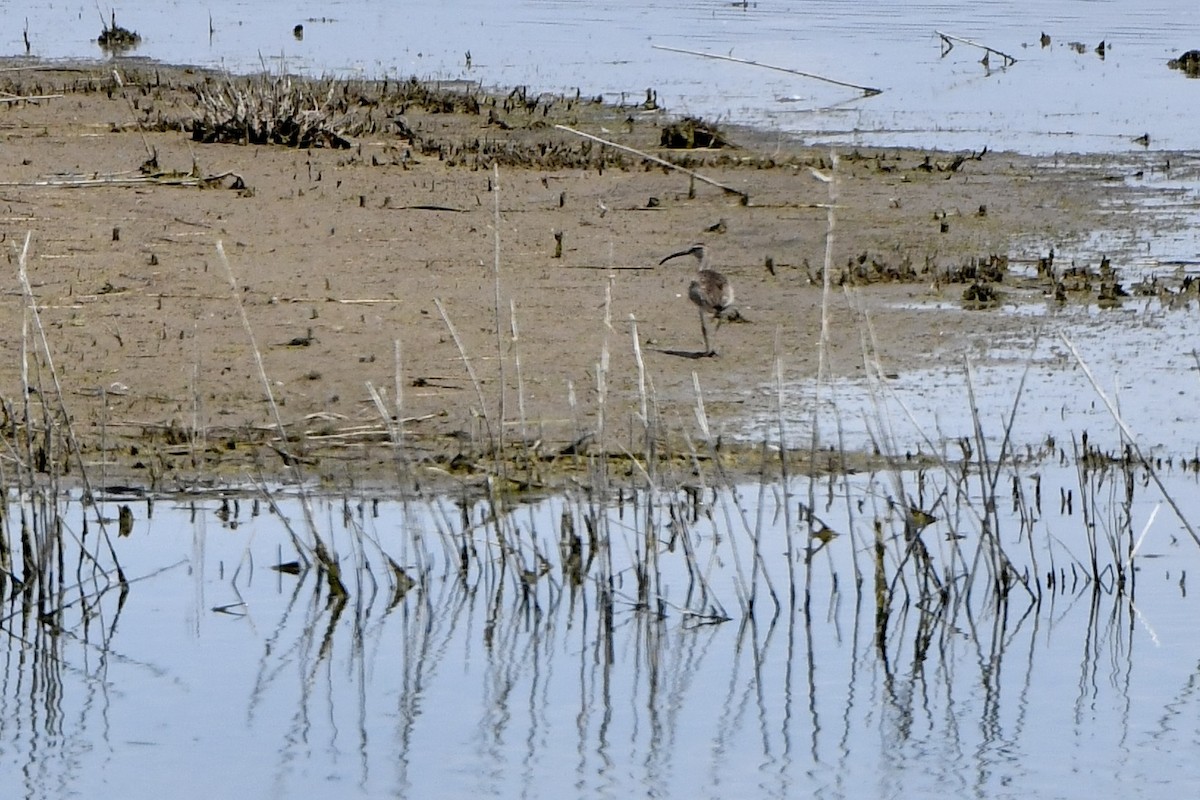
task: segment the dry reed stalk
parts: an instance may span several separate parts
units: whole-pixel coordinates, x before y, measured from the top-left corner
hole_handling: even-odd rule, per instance
[[[404,457],[404,432],[403,427],[404,419],[403,412],[404,404],[402,347],[400,338],[395,338],[393,342],[393,361],[394,411],[397,422],[396,443],[402,458]]]
[[[149,144],[146,133],[136,109],[126,90],[125,83],[118,69],[113,69],[112,74],[114,79],[121,91],[121,93],[129,108],[132,117],[138,129],[140,137],[147,155],[147,163],[157,165],[157,151]]]
[[[606,139],[576,130],[567,126],[558,124],[555,128],[637,156],[662,166],[682,173],[694,179],[715,187],[729,194],[734,194],[740,197],[744,206],[749,203],[749,195],[745,192],[720,183],[712,179],[698,173],[637,149],[616,143]]]
[[[861,91],[867,97],[881,94],[883,90],[859,85],[816,74],[793,69],[730,56],[659,45],[652,45],[653,49],[679,53],[707,58],[727,61],[791,74]]]
[[[836,209],[839,197],[838,152],[831,148],[829,174],[810,169],[812,176],[827,185],[825,245],[822,272],[821,326],[818,342],[818,369],[810,419],[811,431],[809,454],[810,465],[815,465],[820,447],[819,410],[823,388],[828,382],[828,368],[830,341],[830,309],[833,280],[833,253],[837,223]],[[780,419],[781,453],[787,448],[782,438],[782,400],[783,392],[782,359],[777,357],[776,373],[777,391],[780,397]],[[811,512],[804,519],[805,551],[811,554],[811,541],[815,532]],[[808,593],[811,582],[811,558],[805,557],[805,608],[808,604]],[[811,511],[815,506],[815,478],[809,477],[808,507]],[[785,511],[790,512],[790,494],[785,481]],[[794,602],[794,561],[791,570]],[[781,353],[781,346],[777,343],[776,353]]]
[[[230,263],[224,250],[222,241],[218,241],[215,248],[225,268],[233,299],[249,341],[259,377],[275,423],[276,432],[285,446],[289,444],[287,431],[267,375],[261,353],[241,297],[241,293]]]
[[[1165,500],[1196,544],[1200,547],[1200,536],[1184,515],[1181,509],[1167,490],[1151,461],[1144,456],[1132,431],[1121,416],[1116,406],[1098,384],[1089,366],[1082,358],[1074,344],[1063,332],[1059,336],[1069,349],[1091,384],[1103,402],[1129,444],[1162,494]]]
[[[1004,59],[1004,67],[1017,63],[1017,59],[1001,51],[983,44],[971,40],[948,34],[935,30],[935,34],[939,36],[944,46],[943,55],[949,52],[953,47],[954,41],[985,50],[988,53],[993,53],[1000,56]]]
[[[791,515],[791,495],[790,476],[787,458],[788,445],[784,413],[785,403],[782,350],[782,328],[777,326],[773,343],[774,350],[773,375],[775,383],[776,415],[777,432],[779,439],[778,453],[780,466],[780,482],[783,489],[783,497],[781,504],[784,513],[785,551],[788,567],[789,589],[789,604],[793,609],[796,605],[797,576],[795,571],[797,562],[796,551],[793,538],[793,529]]]
[[[522,443],[527,461],[531,461],[529,447],[525,394],[525,390],[519,344],[519,332],[515,300],[510,298],[509,319],[510,323],[510,347],[512,351],[517,384],[517,394],[519,427]]]
[[[694,413],[718,477],[722,481],[725,491],[735,491],[721,469],[720,456],[707,415],[698,373],[693,370],[692,375],[693,392],[695,397]],[[744,617],[750,612],[752,591],[749,583],[746,579],[740,552],[736,545],[736,540],[732,533],[733,525],[725,508],[726,521],[730,531],[729,542],[735,566],[734,577],[734,588]],[[703,574],[698,582],[702,595],[706,615],[713,615],[714,599],[709,588],[714,561],[710,559],[708,572]],[[693,448],[692,455],[697,475],[702,475],[696,454]],[[729,618],[722,608],[716,616],[724,620]],[[706,492],[707,488],[701,478],[700,491]],[[691,547],[684,535],[685,552]],[[748,529],[743,515],[743,525]]]
[[[968,396],[979,463],[981,488],[984,500],[983,524],[979,541],[979,548],[986,546],[989,567],[993,581],[993,587],[999,596],[1006,597],[1012,578],[1023,584],[1033,597],[1034,593],[1023,576],[1013,565],[1001,543],[998,493],[997,489],[1001,465],[1007,457],[1008,445],[1031,361],[1027,365],[1018,386],[1012,410],[1006,424],[1000,454],[994,462],[989,456],[977,405],[974,387],[974,372],[969,357],[966,361]]]
[[[88,497],[96,497],[84,460],[82,451],[72,423],[73,418],[66,408],[63,390],[39,313],[27,270],[29,248],[32,234],[28,232],[18,259],[18,276],[21,284],[27,312],[37,335],[54,390],[66,435],[66,441],[70,455],[74,457],[79,469],[79,478]],[[128,582],[120,565],[105,522],[98,514],[97,523],[101,533],[101,540],[107,549],[120,583],[123,588],[128,586]],[[83,547],[80,541],[80,556],[88,559],[94,567],[103,571],[96,556]],[[26,368],[23,361],[23,380],[27,380]],[[44,403],[45,392],[38,392]],[[52,433],[47,425],[47,438]],[[23,343],[24,354],[29,354]],[[27,415],[26,424],[31,423]],[[51,455],[47,446],[47,456]],[[61,534],[61,528],[55,532]]]
[[[639,403],[639,413],[638,418],[642,425],[645,433],[649,433],[649,422],[645,364],[640,344],[636,317],[631,312],[629,316],[630,324],[632,349],[637,370],[637,384]]]
[[[115,187],[151,185],[203,187],[210,187],[230,177],[236,179],[232,185],[236,188],[244,186],[244,180],[241,175],[232,171],[204,176],[175,174],[171,173],[151,175],[131,175],[120,173],[88,177],[58,177],[29,181],[0,181],[0,187],[71,188]]]
[[[506,419],[505,357],[502,338],[501,309],[501,289],[500,270],[501,262],[500,229],[501,222],[500,211],[500,187],[498,165],[493,163],[492,193],[493,197],[493,233],[494,251],[493,272],[494,294],[494,325],[498,371],[498,430],[496,435],[498,443],[495,454],[497,465],[503,475],[504,430]]]
[[[223,242],[219,240],[216,244],[218,255],[225,268],[233,299],[249,341],[259,377],[275,422],[276,432],[288,457],[284,459],[284,467],[293,474],[306,524],[312,539],[308,546],[310,552],[327,577],[331,594],[336,597],[345,597],[346,591],[340,580],[340,570],[335,555],[328,550],[319,535],[309,496],[305,488],[305,480],[300,460],[293,457],[288,452],[290,440],[266,372],[264,362],[245,308],[240,290],[230,262],[223,247]],[[293,536],[293,544],[300,544],[300,538]]]
[[[1091,578],[1098,583],[1100,579],[1100,570],[1098,564],[1098,546],[1096,536],[1095,526],[1091,517],[1092,506],[1089,500],[1089,491],[1086,436],[1085,431],[1083,453],[1080,452],[1079,443],[1072,433],[1072,448],[1080,494],[1081,516],[1087,545],[1091,571]]]
[[[479,405],[480,413],[484,422],[490,446],[495,451],[497,442],[493,437],[492,426],[483,393],[481,384],[475,372],[472,362],[458,333],[441,302],[440,298],[434,298],[434,302],[453,339],[458,350],[462,361],[474,388]]]
[[[6,96],[0,98],[0,104],[10,104],[24,102],[35,102],[45,100],[61,98],[66,95],[60,94],[47,94],[45,95]]]
[[[735,576],[734,587],[739,599],[744,615],[749,613],[753,606],[757,569],[762,559],[757,537],[752,533],[743,507],[729,478],[724,471],[717,439],[713,435],[703,399],[703,394],[697,372],[692,371],[693,392],[695,399],[694,414],[699,428],[704,438],[706,447],[718,480],[726,493],[731,497],[744,530],[754,543],[752,547],[752,577],[750,581],[746,581],[740,553],[731,534],[729,539],[735,562]],[[696,451],[688,437],[689,450],[695,474],[703,474]],[[730,531],[734,527],[726,503],[722,501],[722,508]],[[768,577],[768,586],[774,599],[776,595]],[[708,491],[701,477],[701,491]],[[707,595],[706,578],[702,585]],[[723,610],[720,615],[726,619]],[[723,501],[727,495],[722,494]]]
[[[609,460],[606,456],[609,451],[607,410],[608,390],[608,380],[610,364],[610,336],[613,332],[612,321],[612,299],[613,277],[610,275],[605,287],[605,299],[603,307],[603,331],[600,356],[595,369],[597,400],[597,427],[596,434],[600,458],[593,460],[593,478],[597,480],[602,496],[607,497],[609,488]]]

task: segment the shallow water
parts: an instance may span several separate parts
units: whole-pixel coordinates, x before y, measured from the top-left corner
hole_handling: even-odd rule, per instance
[[[296,555],[280,517],[250,499],[134,502],[134,531],[115,546],[132,584],[123,604],[115,592],[65,591],[57,636],[9,602],[3,626],[11,638],[0,677],[0,776],[22,796],[221,797],[577,796],[729,797],[734,796],[904,797],[949,791],[956,796],[1104,796],[1116,782],[1127,797],[1150,797],[1200,786],[1190,746],[1196,734],[1196,595],[1191,586],[1200,552],[1137,469],[1132,502],[1124,511],[1125,478],[1113,470],[1084,476],[1051,463],[1040,466],[1040,507],[1029,469],[1017,475],[1026,499],[1014,513],[1008,471],[1000,482],[997,531],[1006,554],[1038,587],[997,600],[981,563],[980,482],[954,480],[937,471],[862,475],[829,483],[752,486],[688,497],[630,495],[592,522],[612,537],[610,582],[598,561],[574,590],[557,547],[564,513],[583,537],[590,510],[585,498],[557,498],[514,508],[495,526],[484,504],[430,499],[404,504],[361,498],[311,503],[316,529],[340,554],[349,598],[336,603],[317,574],[283,575],[269,568]],[[920,587],[902,544],[903,514],[888,501],[905,495],[939,517],[922,535],[939,573],[955,576],[950,607],[904,599]],[[661,616],[636,610],[638,531],[655,531]],[[888,576],[904,575],[882,630],[876,613],[871,529],[882,525]],[[1108,535],[1137,543],[1136,601],[1115,592]],[[821,520],[842,532],[805,563],[798,509],[812,501]],[[533,584],[499,570],[501,534],[531,568],[538,548],[551,568]],[[1163,471],[1166,484],[1194,517],[1196,475],[1177,469]],[[1090,584],[1084,506],[1099,530],[1101,585]],[[395,558],[421,585],[397,596],[380,552]],[[279,496],[280,510],[306,539],[300,502]],[[687,537],[708,594],[697,591],[679,535]],[[461,581],[455,567],[462,541],[479,556]],[[80,505],[66,508],[69,531],[80,531]],[[615,592],[610,617],[600,589]],[[755,539],[763,562],[752,568]]]
[[[961,455],[957,440],[974,438],[975,415],[995,457],[1006,431],[1018,457],[1040,449],[1049,438],[1070,449],[1070,438],[1087,432],[1093,445],[1118,453],[1130,434],[1146,456],[1194,457],[1198,448],[1192,404],[1200,388],[1200,311],[1195,300],[1178,309],[1167,309],[1156,298],[1130,297],[1117,309],[1022,302],[1008,311],[1029,316],[1028,327],[1009,336],[984,339],[962,364],[892,373],[887,378],[841,378],[820,387],[810,379],[785,386],[787,436],[790,445],[804,447],[811,442],[815,423],[820,443],[854,451],[879,448],[894,452]],[[999,311],[964,311],[957,303],[910,303],[916,313],[947,315],[995,314]],[[777,436],[779,413],[772,411],[751,425],[745,436],[754,441]],[[760,393],[773,397],[774,387],[761,387]],[[840,374],[852,373],[851,365],[841,364]],[[1123,435],[1118,418],[1125,424],[1128,434]]]
[[[722,0],[594,4],[556,0],[465,1],[406,4],[401,8],[356,0],[281,4],[218,0],[202,4],[137,0],[116,6],[117,23],[144,36],[136,56],[253,71],[266,63],[306,72],[477,80],[490,85],[527,85],[536,91],[575,91],[639,103],[653,87],[661,104],[674,112],[755,124],[841,145],[903,144],[920,147],[1013,149],[1029,153],[1133,151],[1133,139],[1149,132],[1152,149],[1186,150],[1196,147],[1193,113],[1200,83],[1166,67],[1167,60],[1200,44],[1190,20],[1195,9],[1184,0],[1159,0],[1147,3],[1093,1],[845,3],[828,0],[736,4]],[[33,54],[51,58],[101,57],[95,41],[102,24],[95,6],[3,2],[0,12],[9,23],[0,30],[0,53],[23,55],[26,29]],[[787,73],[660,50],[655,45],[732,56],[885,90],[876,97]],[[937,31],[982,42],[1018,60],[1005,70],[993,54],[987,68],[979,63],[984,51],[959,43],[944,57]],[[296,24],[305,26],[302,41],[292,35]],[[1103,60],[1094,50],[1102,40],[1107,47]],[[1043,31],[1052,38],[1050,47],[1039,45]]]

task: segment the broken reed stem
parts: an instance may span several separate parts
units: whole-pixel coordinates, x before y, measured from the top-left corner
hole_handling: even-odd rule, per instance
[[[523,447],[528,455],[529,442],[527,428],[527,421],[523,375],[519,344],[519,332],[515,300],[510,298],[509,308],[510,338],[510,346],[513,354],[514,366],[518,396],[517,400],[518,404],[519,428]]]
[[[393,343],[394,369],[394,410],[396,421],[396,428],[395,443],[402,460],[405,460],[404,446],[403,413],[404,402],[403,381],[403,366],[401,340],[397,337]]]
[[[861,91],[868,97],[881,94],[883,90],[876,88],[863,86],[827,77],[822,75],[731,56],[659,45],[651,45],[654,49],[737,63],[791,74]]]
[[[789,607],[795,608],[797,583],[795,571],[797,561],[795,551],[793,529],[791,522],[791,498],[789,472],[787,462],[787,441],[784,411],[785,399],[783,376],[782,341],[782,326],[777,326],[774,339],[774,372],[776,395],[777,429],[779,441],[780,480],[783,491],[783,502],[785,541],[785,550],[788,566],[789,588]]]
[[[454,341],[459,352],[462,361],[474,388],[486,429],[490,444],[494,447],[496,443],[492,436],[491,421],[484,398],[482,387],[463,343],[439,298],[434,298],[434,302]]]
[[[982,530],[977,544],[986,556],[992,580],[992,587],[1000,598],[1004,598],[1007,586],[1006,575],[1016,576],[1016,571],[1010,569],[1009,562],[1000,542],[999,521],[996,493],[996,481],[993,477],[993,464],[996,477],[1004,457],[1003,448],[996,462],[992,461],[989,454],[976,399],[974,374],[971,361],[968,356],[964,365],[967,381],[968,401],[976,447],[980,474],[979,478],[984,510]],[[968,599],[973,581],[967,587]],[[973,568],[969,574],[976,574]]]
[[[26,301],[23,311],[21,333],[21,373],[24,428],[24,441],[25,455],[23,472],[29,487],[33,488],[33,455],[29,372],[29,338],[30,304]],[[24,271],[31,235],[28,234],[18,260],[19,271]],[[18,459],[18,470],[22,462]]]
[[[264,362],[242,299],[240,290],[230,262],[225,252],[222,240],[215,242],[218,255],[225,268],[233,300],[250,343],[256,366],[275,424],[278,435],[286,453],[290,442],[279,409],[266,372]],[[299,459],[289,457],[283,461],[285,468],[292,471],[299,489],[300,504],[313,542],[309,546],[318,563],[328,574],[330,592],[336,596],[345,596],[345,588],[341,584],[336,560],[328,551],[320,538],[308,495],[304,488],[304,476]],[[301,540],[292,532],[292,538],[299,554],[303,557],[303,552],[300,548]]]
[[[242,176],[232,171],[227,171],[222,173],[205,176],[151,175],[140,175],[124,177],[110,176],[87,178],[57,178],[29,181],[0,181],[0,187],[83,188],[145,185],[182,186],[197,187],[210,186],[229,177],[236,178],[238,183],[245,184]]]
[[[18,276],[21,283],[28,315],[31,319],[39,339],[58,402],[58,408],[67,433],[67,443],[70,454],[75,458],[80,472],[80,478],[88,497],[96,497],[85,465],[80,445],[73,428],[72,417],[65,405],[64,394],[37,306],[37,302],[27,273],[28,255],[32,233],[28,232],[18,259]],[[97,523],[101,532],[101,537],[109,553],[122,587],[128,586],[128,582],[120,565],[103,516],[97,515]],[[81,555],[85,555],[99,569],[99,563],[95,556],[81,546]],[[28,381],[27,368],[23,362],[22,368],[23,380]],[[27,403],[25,421],[27,428],[31,425]],[[47,459],[51,456],[47,446]],[[24,355],[29,356],[26,349]],[[23,388],[28,389],[27,383]]]
[[[0,97],[0,104],[38,101],[51,99],[62,98],[64,94],[48,94],[46,95],[33,95],[5,97]]]
[[[637,369],[637,384],[639,403],[639,418],[644,428],[648,429],[649,422],[648,415],[648,406],[646,386],[646,373],[644,360],[639,341],[636,316],[632,312],[629,316],[633,352]]]
[[[657,414],[652,418],[651,394],[652,388],[648,383],[644,358],[640,343],[636,317],[631,313],[629,317],[633,355],[637,369],[637,386],[639,405],[638,415],[642,430],[642,448],[646,466],[648,483],[652,492],[659,473],[658,467]],[[633,434],[631,426],[631,439]]]
[[[938,31],[934,33],[940,37],[945,48],[942,54],[944,55],[952,49],[955,41],[964,44],[982,49],[989,53],[993,53],[1003,58],[1005,66],[1017,63],[1017,59],[1003,52],[978,42]]]
[[[1121,431],[1154,482],[1162,493],[1164,498],[1195,543],[1200,547],[1200,536],[1187,519],[1178,505],[1169,493],[1150,461],[1143,454],[1132,431],[1127,426],[1116,407],[1099,385],[1086,362],[1082,358],[1071,339],[1061,332],[1060,337],[1072,354],[1119,427]]]
[[[154,162],[157,160],[157,153],[150,145],[146,136],[146,133],[136,109],[126,90],[125,84],[118,69],[113,69],[112,74],[121,91],[122,95],[128,106],[134,121],[137,127],[149,161]]]
[[[616,143],[591,134],[585,133],[558,123],[555,128],[637,156],[670,169],[680,172],[702,182],[720,189],[727,193],[739,196],[744,206],[750,202],[748,193],[720,183],[698,173],[637,149]]]
[[[818,345],[818,368],[811,417],[811,429],[809,459],[811,465],[815,465],[820,444],[819,414],[822,391],[828,380],[828,365],[830,341],[830,310],[832,287],[832,265],[836,226],[836,206],[838,199],[838,152],[831,147],[829,174],[811,170],[812,175],[827,186],[825,246],[822,274],[821,324]],[[816,507],[816,479],[810,476],[806,519],[801,521],[805,537],[805,553],[811,552],[814,521],[811,511]],[[807,600],[811,577],[811,558],[805,557],[805,595]],[[782,397],[782,375],[777,378],[780,383],[779,393]]]
[[[596,366],[597,418],[597,444],[601,454],[609,453],[609,444],[607,438],[607,418],[608,376],[610,364],[610,335],[613,331],[611,319],[613,278],[611,274],[605,288],[604,316],[603,321],[604,328],[601,345],[600,359]],[[603,496],[607,496],[609,469],[608,458],[602,457],[599,461],[600,478]]]
[[[506,393],[501,317],[500,246],[500,190],[498,165],[493,162],[493,177],[492,182],[493,206],[494,259],[493,268],[494,290],[494,326],[497,350],[498,378],[498,443],[495,454],[498,464],[502,463],[504,444],[504,429],[506,417],[505,399]]]
[[[234,302],[249,340],[260,380],[275,422],[277,433],[285,447],[289,442],[287,432],[266,372],[260,349],[257,344],[254,332],[242,301],[240,290],[228,258],[223,247],[223,241],[217,241],[216,249],[225,269]]]
[[[708,454],[714,466],[717,480],[722,488],[734,495],[734,503],[737,504],[736,494],[723,470],[718,443],[714,439],[703,399],[698,373],[693,370],[692,375],[693,389],[696,400],[695,413],[698,424],[704,437]],[[747,581],[727,505],[722,503],[729,535],[727,539],[733,557],[734,567],[733,585],[743,616],[748,615],[752,607],[753,590]],[[715,597],[711,597],[710,575],[704,574],[698,582],[703,600],[703,616],[724,620],[730,619]],[[694,448],[692,448],[693,463],[697,465],[696,474],[702,475]],[[745,530],[749,529],[739,505],[739,511]],[[700,491],[707,490],[701,479]],[[682,538],[685,542],[688,538],[686,533]],[[710,568],[716,563],[710,559]],[[715,551],[710,555],[715,559]]]

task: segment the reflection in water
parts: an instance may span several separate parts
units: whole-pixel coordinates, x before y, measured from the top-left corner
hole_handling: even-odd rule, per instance
[[[27,796],[294,796],[332,790],[339,796],[878,796],[1031,794],[1065,786],[1064,794],[1103,793],[1113,780],[1153,796],[1149,774],[1199,779],[1182,746],[1194,736],[1195,668],[1186,577],[1198,554],[1179,522],[1162,513],[1141,537],[1158,496],[1147,467],[1083,450],[1000,471],[972,461],[932,468],[716,489],[700,487],[569,495],[512,505],[498,497],[420,500],[229,498],[134,506],[132,529],[115,547],[130,582],[126,591],[79,553],[98,512],[116,517],[117,503],[62,502],[62,566],[45,591],[25,592],[19,566],[10,568],[4,629],[10,639],[0,686],[0,773]],[[297,574],[271,568],[293,560],[292,533],[310,544],[318,534],[341,572],[337,582],[313,560]],[[1196,480],[1192,470],[1162,464],[1164,484],[1183,497]],[[31,503],[11,498],[6,520],[11,521],[34,516]],[[306,502],[315,528],[293,533]]]

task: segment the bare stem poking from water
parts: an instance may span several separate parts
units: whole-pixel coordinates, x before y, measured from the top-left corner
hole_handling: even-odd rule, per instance
[[[1164,498],[1195,543],[1200,547],[1200,536],[1184,515],[1181,509],[1167,490],[1151,461],[1144,456],[1131,429],[1127,426],[1115,405],[1099,385],[1086,362],[1085,362],[1072,341],[1065,333],[1060,333],[1060,337],[1072,354],[1115,421],[1129,444],[1162,494]]]
[[[38,311],[37,302],[28,277],[27,267],[31,233],[27,233],[18,261],[18,275],[21,283],[28,314],[32,320],[54,388],[70,454],[76,460],[80,473],[80,479],[88,496],[94,497],[94,490],[88,475],[79,442],[74,432],[71,415],[66,408],[62,386],[54,364],[51,349]],[[121,568],[106,525],[102,517],[98,516],[97,522],[101,532],[101,538],[108,550],[121,585],[126,587],[128,582]],[[99,569],[100,564],[94,555],[81,546],[81,553]],[[27,382],[27,373],[23,364],[23,376]],[[30,426],[31,422],[27,412],[26,425]],[[47,436],[52,432],[48,425]]]
[[[993,53],[1000,56],[1004,61],[1004,66],[1008,66],[1016,63],[1017,59],[1003,52],[972,40],[967,39],[948,34],[935,30],[935,34],[941,38],[944,48],[942,54],[944,56],[951,50],[956,42],[983,49],[988,53]]]
[[[749,204],[749,194],[721,183],[695,172],[634,148],[619,144],[603,138],[579,131],[564,125],[558,124],[555,128],[637,156],[670,169],[680,172],[700,181],[720,189],[727,193],[737,195],[742,198],[743,205]]]
[[[328,578],[330,591],[334,596],[345,597],[346,591],[340,580],[340,572],[335,556],[327,550],[319,535],[308,494],[303,490],[304,479],[301,461],[288,452],[290,444],[282,417],[267,375],[261,353],[256,341],[231,264],[225,252],[222,241],[217,241],[216,248],[220,259],[225,268],[233,300],[237,308],[250,344],[262,385],[275,422],[282,447],[282,453],[285,468],[291,471],[300,490],[299,496],[307,527],[312,538],[311,551]],[[289,532],[299,554],[303,557],[304,552],[300,538],[288,527]]]
[[[501,262],[500,249],[500,190],[498,165],[494,163],[492,189],[494,210],[493,229],[494,251],[493,273],[494,285],[494,324],[497,352],[498,376],[498,428],[496,434],[498,441],[495,455],[498,466],[502,465],[504,446],[504,428],[506,419],[504,355],[502,332],[504,326],[501,321],[501,292],[500,269]]]
[[[861,91],[868,97],[881,94],[883,90],[876,88],[863,86],[804,71],[763,63],[731,56],[659,45],[652,45],[652,49],[679,53],[707,58],[727,61],[791,74]]]

